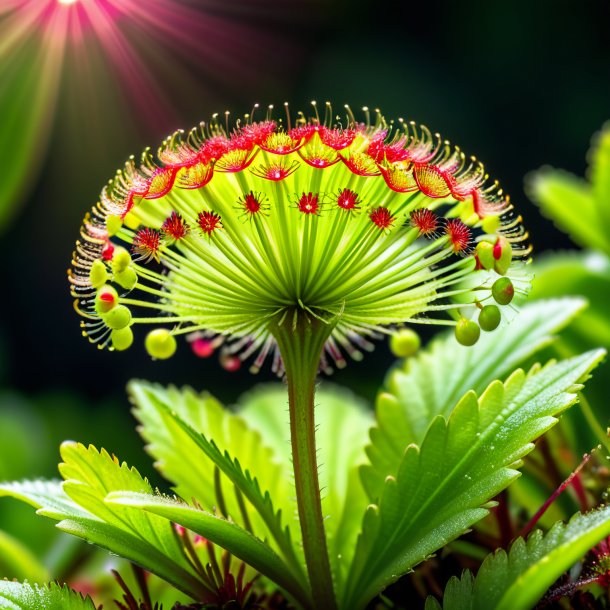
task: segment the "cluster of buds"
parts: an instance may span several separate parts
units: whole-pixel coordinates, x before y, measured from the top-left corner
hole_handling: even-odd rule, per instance
[[[312,116],[286,114],[285,120],[274,120],[271,111],[260,121],[253,111],[231,129],[216,118],[186,134],[177,132],[164,142],[155,157],[147,150],[138,166],[132,158],[102,192],[100,201],[85,218],[69,274],[76,309],[84,318],[83,333],[100,346],[123,351],[133,345],[135,325],[153,325],[143,342],[152,358],[167,359],[177,350],[176,336],[187,335],[195,353],[206,358],[217,350],[231,371],[250,356],[254,372],[271,356],[273,369],[281,375],[282,363],[272,331],[273,325],[304,316],[334,325],[322,357],[321,369],[345,366],[345,354],[357,359],[373,347],[370,340],[391,333],[406,323],[454,324],[459,342],[472,344],[474,329],[492,330],[500,321],[499,305],[507,305],[515,288],[510,278],[516,259],[527,259],[530,251],[524,229],[509,200],[495,182],[490,182],[482,165],[425,128],[402,120],[387,122],[379,111],[359,123],[348,107],[344,119],[334,116],[328,104],[322,120],[314,103]],[[466,318],[464,312],[480,310],[478,322]]]

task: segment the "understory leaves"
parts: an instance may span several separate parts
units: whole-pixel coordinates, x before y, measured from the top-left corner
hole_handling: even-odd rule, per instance
[[[307,603],[309,594],[303,581],[294,576],[278,555],[265,543],[230,521],[223,519],[174,499],[152,494],[128,492],[113,492],[107,498],[108,504],[117,508],[134,507],[181,525],[215,543],[241,559],[258,571],[283,588],[302,603]]]
[[[113,458],[105,451],[99,452],[92,446],[88,448],[76,443],[63,443],[61,450],[63,461],[59,468],[66,480],[63,484],[51,481],[45,482],[40,481],[0,484],[0,495],[9,495],[35,506],[38,513],[58,521],[57,527],[61,530],[84,539],[128,559],[163,578],[180,590],[197,599],[202,597],[206,590],[206,585],[186,558],[169,523],[164,519],[129,508],[123,509],[107,505],[103,502],[107,494],[115,490],[123,490],[152,493],[149,483],[135,470]]]
[[[214,399],[207,394],[198,395],[190,389],[165,388],[144,382],[132,382],[128,388],[135,406],[134,413],[141,423],[140,432],[148,443],[147,450],[156,460],[156,466],[175,486],[176,493],[187,501],[193,500],[210,510],[215,510],[249,530],[263,540],[271,535],[274,546],[286,559],[296,573],[304,577],[301,567],[300,546],[291,540],[300,540],[300,530],[290,518],[294,508],[289,498],[295,494],[290,488],[290,473],[285,464],[279,462],[259,433],[249,428],[242,418],[225,409]],[[275,509],[272,498],[279,508]],[[255,479],[249,469],[256,473]]]
[[[434,419],[420,447],[412,443],[405,452],[395,477],[387,477],[378,505],[371,505],[366,511],[342,606],[355,610],[362,607],[381,590],[469,528],[474,523],[486,515],[489,501],[517,477],[521,459],[534,448],[532,442],[556,423],[555,416],[574,403],[579,384],[605,355],[602,349],[557,363],[552,362],[543,368],[535,367],[527,374],[520,370],[513,373],[505,383],[494,381],[479,398],[474,391],[468,392],[453,410],[447,420],[441,416]]]
[[[587,514],[576,514],[567,525],[557,522],[546,535],[538,530],[532,533],[527,540],[520,538],[513,543],[508,554],[502,549],[486,557],[475,579],[467,569],[460,579],[453,577],[446,587],[442,607],[435,598],[429,597],[426,603],[426,610],[491,610],[511,610],[515,608],[531,608],[539,601],[550,586],[566,571],[578,561],[596,544],[610,534],[610,507],[606,507]]]
[[[66,586],[62,586],[52,583],[43,586],[16,582],[0,581],[0,609],[5,610],[31,610],[35,609],[64,610],[97,610],[90,597],[85,598],[80,594],[70,589]]]
[[[282,384],[268,384],[246,394],[239,402],[236,414],[224,409],[207,394],[198,395],[189,389],[164,388],[143,382],[131,382],[130,389],[136,416],[142,423],[141,434],[148,442],[147,450],[155,458],[158,469],[175,484],[175,491],[188,502],[193,498],[208,508],[222,506],[232,521],[250,527],[255,536],[268,541],[290,567],[294,575],[305,581],[298,523],[294,518],[296,508],[291,456],[289,421],[286,390]],[[318,460],[329,551],[336,587],[340,592],[353,553],[361,515],[368,502],[358,476],[358,467],[366,461],[364,447],[372,418],[362,403],[346,390],[324,385],[316,394],[316,404]],[[220,474],[222,494],[219,498],[218,476],[215,469]],[[235,490],[244,497],[241,504],[237,501]]]
[[[446,334],[435,340],[415,357],[405,360],[402,366],[391,371],[386,382],[386,387],[378,396],[376,406],[377,426],[370,431],[371,445],[367,448],[370,464],[362,468],[361,475],[371,501],[377,501],[387,475],[395,475],[406,448],[410,443],[420,444],[431,421],[438,415],[448,416],[463,395],[470,390],[480,393],[494,380],[504,377],[554,340],[554,334],[569,323],[585,306],[585,301],[576,297],[535,302],[524,306],[515,320],[492,333],[483,335],[475,346],[464,347],[457,344],[453,335]]]
[[[363,402],[346,389],[323,382],[316,394],[316,439],[323,512],[325,516],[325,528],[332,571],[336,590],[341,594],[354,551],[362,513],[368,504],[366,495],[359,479],[358,468],[367,461],[364,449],[369,429],[373,423],[372,414]],[[265,441],[274,446],[278,458],[288,473],[292,471],[289,422],[287,407],[286,387],[280,384],[268,384],[246,394],[239,402],[239,412],[250,427],[260,432]],[[291,497],[296,496],[291,474]]]

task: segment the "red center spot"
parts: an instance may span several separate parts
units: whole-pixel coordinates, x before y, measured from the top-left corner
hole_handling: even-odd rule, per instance
[[[383,207],[379,207],[372,210],[369,215],[370,220],[378,227],[382,230],[388,229],[394,222],[394,218],[388,209]]]
[[[150,228],[144,228],[137,232],[133,239],[132,246],[132,250],[146,260],[152,258],[157,258],[160,245],[160,235],[158,231]]]
[[[427,236],[431,236],[435,234],[439,225],[439,220],[437,215],[431,210],[427,208],[421,208],[411,212],[410,221],[411,226],[417,229],[421,235]]]
[[[102,258],[107,261],[112,260],[114,253],[114,246],[109,242],[108,242],[102,251]]]
[[[221,217],[217,214],[213,212],[205,211],[201,211],[198,216],[198,224],[204,234],[211,235],[217,228],[222,228]]]
[[[188,233],[190,229],[188,225],[180,215],[174,211],[173,211],[170,216],[166,219],[161,227],[161,232],[165,234],[168,237],[178,240],[184,238]]]
[[[256,195],[252,191],[243,197],[243,206],[246,212],[251,214],[255,214],[259,212],[261,208],[261,203]]]
[[[307,214],[317,214],[319,210],[320,206],[319,201],[319,195],[315,194],[314,196],[311,192],[307,194],[303,193],[298,202],[298,208],[302,213]]]
[[[449,237],[455,253],[462,252],[468,248],[471,241],[471,231],[460,219],[452,219],[447,222],[445,228],[445,233]]]
[[[115,300],[115,298],[113,294],[109,292],[102,292],[99,297],[99,299],[105,302],[109,303],[113,303]]]
[[[493,256],[495,260],[499,260],[501,258],[502,254],[502,244],[500,239],[498,239],[494,245],[493,250]]]
[[[339,192],[337,199],[337,206],[345,210],[352,210],[357,208],[359,203],[357,194],[349,189],[345,188]]]

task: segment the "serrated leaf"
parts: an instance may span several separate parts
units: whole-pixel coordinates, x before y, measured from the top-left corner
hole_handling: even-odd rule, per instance
[[[364,451],[368,430],[373,423],[372,414],[365,403],[346,389],[323,382],[316,393],[316,439],[323,512],[325,516],[325,528],[332,571],[336,591],[341,594],[348,568],[352,558],[359,529],[361,512],[367,506],[367,498],[359,479],[358,467],[366,461]],[[290,496],[295,497],[292,474],[289,419],[287,411],[287,398],[285,386],[278,384],[268,384],[249,392],[240,399],[238,405],[239,413],[250,427],[258,431],[265,440],[275,448],[277,457],[282,461],[285,471],[289,472]]]
[[[466,570],[460,579],[453,577],[447,585],[443,600],[442,610],[512,610],[516,608],[532,608],[543,596],[549,587],[565,572],[576,563],[595,545],[610,534],[610,507],[606,506],[599,510],[586,514],[576,514],[567,525],[558,522],[544,535],[538,529],[526,541],[520,538],[515,541],[507,554],[503,549],[486,557],[475,579]],[[441,608],[440,604],[430,599],[430,608]],[[430,610],[427,601],[425,609]]]
[[[564,298],[526,304],[514,321],[490,334],[484,334],[475,346],[464,347],[457,344],[452,334],[446,334],[435,340],[417,356],[404,361],[401,367],[391,371],[386,382],[386,387],[378,396],[376,406],[377,426],[370,431],[371,445],[367,448],[370,464],[362,468],[361,475],[370,499],[375,501],[381,491],[385,478],[396,473],[406,447],[411,443],[420,443],[432,419],[438,415],[448,416],[461,397],[470,389],[480,394],[493,379],[501,379],[511,371],[554,340],[554,334],[569,323],[585,307],[585,300],[578,298]]]
[[[137,472],[109,456],[105,451],[99,452],[93,447],[87,448],[77,443],[63,443],[62,448],[63,463],[60,468],[67,481],[62,485],[54,481],[41,481],[0,484],[0,495],[9,495],[33,505],[38,513],[58,521],[57,527],[61,530],[84,539],[131,561],[156,574],[180,590],[197,599],[201,598],[209,589],[186,558],[166,520],[129,508],[112,510],[104,504],[104,498],[111,491],[124,490],[152,492],[150,485]]]
[[[181,525],[203,536],[211,541],[228,550],[274,582],[307,606],[309,602],[309,594],[304,588],[303,582],[294,576],[288,567],[276,553],[265,543],[235,524],[177,500],[156,495],[133,492],[115,492],[108,495],[106,501],[110,506],[134,507]]]
[[[293,541],[286,516],[274,508],[271,492],[277,497],[279,506],[287,507],[287,470],[264,445],[259,433],[249,428],[242,418],[229,412],[207,394],[197,395],[188,388],[181,391],[172,387],[168,389],[141,382],[132,382],[129,389],[135,406],[135,414],[142,423],[140,431],[149,444],[147,449],[157,460],[157,467],[176,484],[175,489],[186,501],[192,498],[209,508],[221,507],[233,521],[250,530],[261,539],[271,536],[272,542],[297,577],[306,580],[300,546]],[[223,475],[219,497],[215,469]],[[234,485],[248,502],[240,501],[233,491]],[[272,491],[259,485],[259,476],[270,485]],[[257,476],[253,478],[247,466],[253,467]],[[296,541],[301,540],[297,525],[297,529]],[[237,451],[238,458],[226,448]],[[245,460],[245,469],[240,463]]]
[[[389,584],[461,534],[487,513],[486,504],[519,475],[518,469],[521,459],[534,448],[532,442],[556,423],[555,416],[574,403],[579,384],[605,355],[603,349],[539,368],[535,366],[527,376],[522,370],[514,372],[505,383],[494,381],[478,399],[474,392],[467,393],[453,411],[447,421],[439,416],[432,423],[420,447],[412,444],[406,451],[395,478],[390,476],[384,486],[378,506],[372,505],[365,515],[342,606],[354,610],[364,607],[368,601]]]
[[[61,586],[53,582],[44,586],[18,582],[0,581],[0,607],[5,610],[96,610],[96,606],[89,597],[84,598],[81,594],[72,590],[66,586]]]

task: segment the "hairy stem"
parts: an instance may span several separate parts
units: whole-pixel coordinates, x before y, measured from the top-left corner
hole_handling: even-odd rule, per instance
[[[336,603],[326,541],[321,503],[315,439],[314,399],[316,378],[323,346],[332,329],[332,325],[310,316],[302,310],[294,313],[294,317],[287,316],[271,329],[277,341],[284,363],[288,390],[292,454],[299,519],[301,528],[305,558],[315,607],[326,610],[336,610]]]

